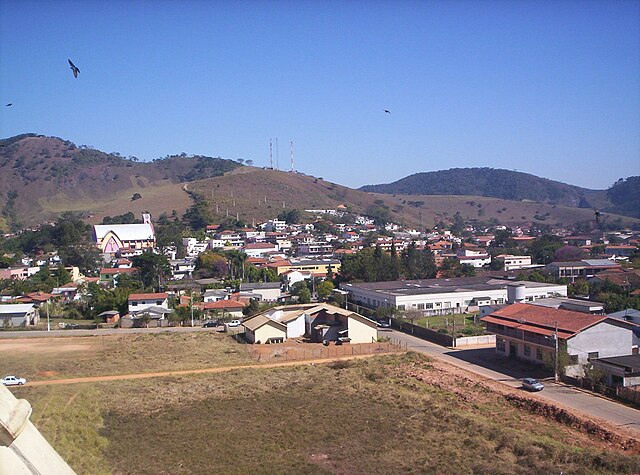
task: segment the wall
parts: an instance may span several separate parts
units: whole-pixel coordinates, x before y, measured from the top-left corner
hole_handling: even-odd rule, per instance
[[[589,328],[583,331],[574,337],[568,340],[567,352],[571,355],[578,355],[579,364],[583,365],[587,363],[588,352],[598,352],[598,358],[629,355],[632,354],[633,332],[629,329],[618,326],[605,321]]]
[[[287,338],[294,338],[299,337],[304,335],[306,330],[305,319],[305,314],[303,313],[298,317],[294,320],[287,323]]]
[[[479,335],[481,336],[476,336],[456,338],[455,346],[458,347],[470,346],[481,345],[488,345],[492,344],[495,345],[496,341],[496,335]]]
[[[369,343],[377,341],[377,325],[371,324],[367,321],[363,319],[362,320],[357,317],[349,316],[347,320],[348,335],[352,343]]]
[[[285,330],[274,326],[275,325],[269,322],[259,328],[255,332],[255,341],[259,342],[264,344],[270,338],[282,338],[286,340],[287,336]]]
[[[406,322],[391,318],[391,322],[392,328],[399,330],[417,337],[443,346],[450,347],[454,346],[454,341],[453,337],[422,327]]]

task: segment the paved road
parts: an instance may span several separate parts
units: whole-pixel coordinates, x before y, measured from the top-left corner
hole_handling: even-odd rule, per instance
[[[220,330],[224,327],[212,328],[204,328],[200,326],[194,327],[173,327],[151,328],[136,328],[120,329],[112,328],[85,330],[79,329],[62,330],[58,329],[49,331],[43,330],[0,331],[0,338],[36,338],[49,337],[72,336],[88,336],[122,334],[151,333],[176,332],[184,332],[213,331]]]
[[[406,344],[408,349],[424,353],[428,355],[491,379],[517,388],[521,388],[521,379],[528,376],[541,377],[528,367],[509,361],[506,366],[504,360],[500,361],[496,356],[493,347],[454,350],[440,346],[398,331],[390,330],[390,337]],[[544,379],[545,389],[537,394],[551,401],[585,414],[591,417],[605,420],[614,426],[626,428],[640,436],[640,411],[610,400],[576,388],[562,384],[555,383],[552,379]]]

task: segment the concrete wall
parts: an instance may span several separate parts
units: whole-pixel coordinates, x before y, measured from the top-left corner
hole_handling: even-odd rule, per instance
[[[496,335],[479,335],[481,336],[476,336],[456,338],[455,346],[458,347],[495,344],[496,342]]]
[[[353,316],[349,316],[347,321],[348,335],[352,343],[369,343],[377,341],[377,326],[374,322],[370,322],[363,318]]]
[[[287,338],[294,338],[299,337],[304,335],[306,330],[305,321],[305,314],[302,314],[294,320],[287,323]]]
[[[633,333],[631,329],[618,326],[605,321],[585,330],[574,337],[569,339],[567,345],[567,352],[571,355],[578,355],[578,364],[583,365],[587,363],[588,353],[593,352],[598,352],[598,358],[629,355],[632,354],[633,337]]]

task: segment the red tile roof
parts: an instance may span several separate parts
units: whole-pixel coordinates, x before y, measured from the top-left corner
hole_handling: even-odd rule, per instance
[[[137,272],[139,270],[136,268],[103,268],[100,270],[100,274],[110,275],[113,274],[124,274]]]
[[[513,323],[522,325],[523,324],[537,328],[555,331],[556,324],[560,333],[567,333],[573,335],[595,324],[605,320],[608,317],[599,315],[593,315],[585,313],[544,307],[527,304],[516,303],[493,312],[489,317],[493,317],[491,322],[496,323],[493,319],[497,318],[502,321],[504,325],[513,327]],[[536,333],[543,333],[543,331],[526,330]],[[480,319],[486,321],[487,316]]]
[[[234,300],[221,300],[214,302],[208,302],[204,304],[204,309],[243,309],[245,306],[245,304]]]
[[[166,293],[141,293],[137,294],[130,294],[128,300],[146,300],[163,299],[168,298],[168,294]]]

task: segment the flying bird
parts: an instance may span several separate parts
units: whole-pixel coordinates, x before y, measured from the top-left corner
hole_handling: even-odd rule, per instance
[[[68,60],[69,64],[75,78],[77,78],[80,71],[78,67],[75,66],[73,62],[69,59]]]
[[[390,114],[392,113],[388,110],[386,109],[385,109],[384,112]]]
[[[6,103],[6,107],[12,106],[12,103],[8,103],[7,105]]]

